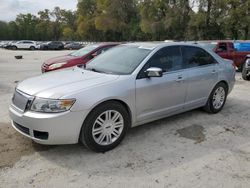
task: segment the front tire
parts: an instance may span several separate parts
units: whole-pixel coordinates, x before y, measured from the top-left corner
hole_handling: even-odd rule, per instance
[[[225,83],[221,82],[217,84],[212,91],[206,104],[204,108],[204,110],[208,112],[209,113],[215,113],[213,114],[220,112],[224,106],[227,97],[228,89]]]
[[[105,152],[114,148],[122,141],[126,133],[130,126],[130,119],[129,114],[124,106],[123,107],[120,103],[111,101],[112,102],[106,102],[98,106],[89,114],[84,122],[82,127],[80,139],[83,144],[88,148],[96,152]]]

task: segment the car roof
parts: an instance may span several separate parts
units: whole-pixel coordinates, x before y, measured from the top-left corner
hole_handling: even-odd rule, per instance
[[[162,42],[135,42],[133,43],[127,43],[122,45],[125,45],[132,46],[140,48],[152,50],[159,46],[166,43]]]
[[[114,42],[104,42],[100,43],[94,43],[90,45],[95,45],[99,47],[109,46],[113,46],[121,44],[122,43]]]
[[[126,45],[133,46],[144,49],[153,50],[159,47],[176,46],[176,45],[189,46],[198,47],[196,46],[203,48],[203,46],[198,44],[199,43],[185,42],[137,42],[133,43],[127,43],[122,45]]]
[[[114,46],[121,44],[121,43],[110,42],[107,42],[103,43],[94,43],[88,44],[84,47],[91,46],[96,47],[91,51],[93,51],[97,49],[105,47]]]

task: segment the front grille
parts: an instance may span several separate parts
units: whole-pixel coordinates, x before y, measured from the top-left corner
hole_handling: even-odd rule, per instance
[[[25,111],[28,105],[29,104],[30,104],[33,99],[32,97],[17,90],[16,90],[13,96],[12,101],[13,105],[22,111]]]
[[[30,135],[29,128],[27,128],[15,122],[13,122],[14,126],[19,130],[24,133],[28,135]]]

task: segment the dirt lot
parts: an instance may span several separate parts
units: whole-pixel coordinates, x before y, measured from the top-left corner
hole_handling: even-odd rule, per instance
[[[43,61],[48,58],[69,53],[68,51],[45,52],[17,51],[0,50],[0,178],[0,187],[128,187],[201,187],[250,188],[250,182],[250,86],[250,82],[243,81],[238,73],[235,88],[228,98],[225,108],[220,114],[210,115],[200,110],[196,110],[158,121],[132,129],[120,146],[109,152],[102,154],[97,154],[87,150],[82,145],[44,146],[36,144],[14,131],[9,122],[8,107],[14,89],[17,82],[31,76],[40,74],[40,67]],[[20,54],[25,57],[21,60],[17,60],[13,57]]]

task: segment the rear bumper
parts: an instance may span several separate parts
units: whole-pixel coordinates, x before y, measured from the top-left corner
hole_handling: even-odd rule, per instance
[[[82,124],[87,113],[85,111],[73,112],[69,111],[61,113],[40,113],[28,111],[24,113],[20,113],[14,106],[10,106],[9,110],[11,121],[12,119],[12,125],[16,131],[40,144],[52,145],[65,144],[73,144],[78,142],[79,136],[81,130]]]
[[[228,94],[230,94],[234,87],[236,81],[235,74],[236,76],[236,72],[235,70],[230,80],[228,80]]]

